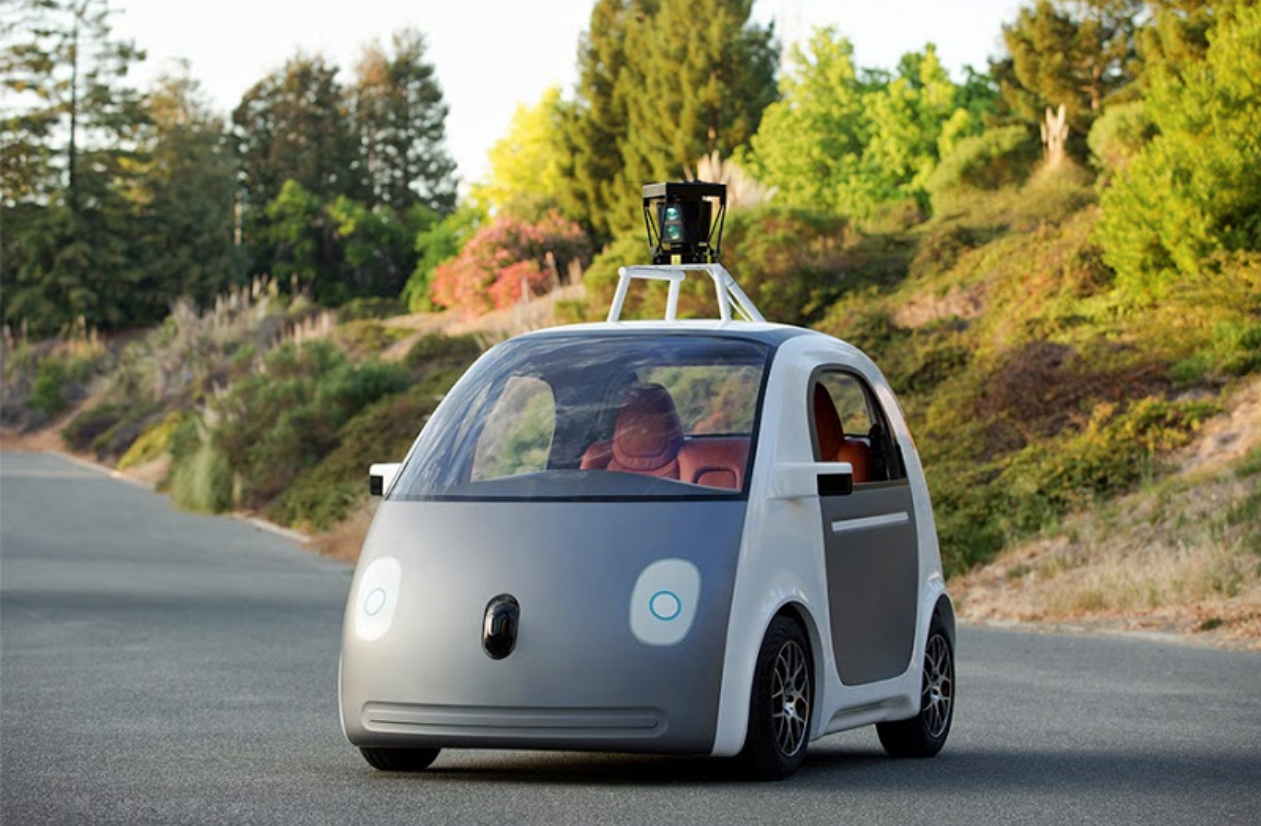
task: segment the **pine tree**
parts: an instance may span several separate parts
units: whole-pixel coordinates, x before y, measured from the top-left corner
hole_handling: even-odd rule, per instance
[[[426,48],[424,35],[409,27],[394,34],[389,53],[377,43],[366,47],[356,69],[356,80],[352,93],[353,114],[364,152],[364,173],[368,183],[367,202],[369,206],[386,205],[401,213],[419,204],[445,215],[454,208],[456,188],[454,178],[455,165],[444,148],[445,120],[448,111],[433,66],[425,60]]]
[[[627,100],[618,90],[618,81],[627,64],[626,31],[633,21],[650,16],[656,10],[657,0],[597,0],[579,46],[580,75],[575,103],[561,109],[562,134],[566,149],[561,156],[567,163],[562,169],[562,179],[567,182],[561,197],[564,213],[586,226],[601,242],[609,240],[613,233],[615,204],[620,202],[615,194],[622,190],[622,160],[620,147],[627,134]]]
[[[1023,7],[1015,21],[1003,26],[1003,37],[1009,56],[994,63],[992,69],[999,82],[1004,102],[1017,117],[1031,124],[1042,122],[1047,108],[1065,106],[1074,148],[1082,152],[1089,128],[1107,101],[1120,101],[1139,73],[1136,46],[1137,20],[1144,0],[1038,0],[1033,6]]]
[[[150,97],[152,124],[146,139],[148,160],[141,179],[138,231],[144,287],[151,318],[161,317],[174,299],[185,296],[205,306],[239,280],[244,268],[240,253],[234,244],[237,166],[223,121],[211,113],[197,82],[188,75],[186,64],[181,75],[162,77]]]
[[[287,61],[284,67],[259,81],[245,93],[233,116],[248,210],[260,210],[276,198],[287,180],[292,180],[320,198],[330,198],[341,195],[359,199],[366,194],[358,141],[352,125],[344,91],[337,77],[338,69],[320,56],[297,55]]]
[[[598,0],[579,51],[581,74],[576,103],[562,111],[570,166],[563,170],[572,183],[561,202],[566,214],[587,226],[599,242],[608,241],[616,232],[640,226],[640,187],[655,180],[676,179],[714,150],[727,157],[755,133],[765,107],[776,97],[774,77],[778,57],[771,30],[750,24],[751,0]]]
[[[639,223],[640,186],[647,182],[679,178],[687,168],[714,151],[728,157],[755,134],[766,106],[776,99],[775,73],[778,60],[772,29],[749,24],[752,0],[662,0],[655,14],[630,19],[626,36],[627,65],[618,77],[615,93],[625,102],[627,133],[620,145],[624,187],[615,204],[614,226],[630,227]]]
[[[0,53],[0,73],[11,99],[0,128],[3,162],[4,283],[3,314],[6,323],[24,323],[37,332],[51,331],[78,317],[93,325],[123,325],[139,319],[133,261],[125,230],[132,224],[131,204],[124,194],[133,189],[137,135],[146,118],[140,95],[125,82],[130,66],[145,57],[131,42],[112,39],[109,21],[111,10],[105,0],[10,0],[6,4]]]

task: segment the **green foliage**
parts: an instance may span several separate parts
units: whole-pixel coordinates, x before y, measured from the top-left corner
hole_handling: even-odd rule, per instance
[[[1090,504],[1098,497],[1126,492],[1154,471],[1158,455],[1188,443],[1205,420],[1220,411],[1220,406],[1205,402],[1176,403],[1150,397],[1136,402],[1123,412],[1108,404],[1097,407],[1086,428],[1074,438],[1058,440],[1054,445],[1033,444],[1016,454],[999,481],[1010,500],[1005,520],[1011,530],[1026,532],[1040,529],[1070,510]]]
[[[173,501],[183,508],[203,513],[222,513],[232,507],[232,473],[227,461],[206,436],[201,421],[195,417],[189,417],[173,431],[171,439],[172,466],[167,484]]]
[[[565,149],[562,155],[562,212],[580,223],[600,242],[607,242],[614,236],[615,205],[621,204],[625,183],[621,180],[623,167],[620,145],[627,131],[627,103],[618,91],[618,80],[627,64],[626,30],[634,16],[648,14],[651,7],[648,0],[595,0],[588,28],[582,35],[578,50],[579,77],[575,103],[560,107],[561,135]]]
[[[67,379],[65,368],[61,362],[56,360],[46,360],[39,365],[32,384],[28,401],[29,406],[51,418],[55,416],[65,409],[67,402],[63,389]]]
[[[724,238],[724,263],[734,271],[741,274],[741,285],[765,316],[784,323],[805,324],[817,319],[855,275],[846,271],[845,250],[850,233],[847,221],[825,213],[769,207],[759,209],[733,212]],[[704,291],[705,315],[713,316],[713,288],[707,284]]]
[[[268,246],[273,274],[280,279],[309,289],[320,304],[337,305],[357,297],[398,295],[414,261],[413,239],[437,218],[426,207],[416,207],[402,216],[388,210],[372,211],[361,203],[340,196],[326,203],[295,181],[285,181],[280,194],[264,211],[268,222],[261,235]]]
[[[805,51],[796,46],[791,53],[793,70],[781,79],[781,100],[768,106],[748,159],[752,172],[779,190],[777,201],[793,206],[855,217],[871,217],[881,204],[910,198],[926,206],[926,187],[941,155],[950,152],[979,129],[990,100],[983,82],[974,77],[962,88],[948,78],[931,44],[923,52],[904,55],[896,76],[855,69],[852,45],[833,29],[817,29]]]
[[[400,298],[411,312],[433,311],[434,307],[430,297],[430,292],[434,273],[440,265],[456,257],[464,245],[488,218],[487,214],[479,208],[466,203],[432,226],[416,234],[414,245],[419,257],[415,267],[401,293]]]
[[[471,364],[482,352],[482,347],[473,336],[448,336],[436,334],[422,336],[412,345],[404,359],[403,364],[416,375],[432,371],[444,371],[452,367]]]
[[[1169,295],[1182,280],[1196,278],[1223,253],[1261,249],[1261,146],[1255,138],[1261,131],[1261,110],[1257,106],[1257,77],[1261,75],[1261,8],[1247,5],[1223,13],[1209,37],[1210,45],[1205,59],[1176,74],[1157,67],[1152,73],[1145,111],[1160,132],[1119,175],[1104,196],[1099,234],[1109,264],[1117,270],[1119,286],[1136,302],[1147,303]]]
[[[62,429],[61,436],[66,445],[74,452],[87,452],[96,440],[120,423],[128,415],[128,406],[117,403],[105,403],[87,410],[77,416]]]
[[[370,463],[380,461],[400,461],[437,404],[434,391],[428,387],[415,387],[408,391],[379,400],[348,421],[339,433],[339,445],[320,459],[319,463],[301,472],[268,509],[268,516],[284,524],[309,525],[317,530],[327,530],[350,515],[367,494],[367,471]]]
[[[1146,114],[1142,100],[1108,107],[1093,125],[1087,139],[1093,167],[1108,175],[1123,169],[1145,146],[1155,134],[1153,127]]]
[[[1065,105],[1071,145],[1079,155],[1092,124],[1107,103],[1118,101],[1133,93],[1132,86],[1138,71],[1136,37],[1143,0],[1086,0],[1077,3],[1066,0],[1038,0],[1031,6],[1022,7],[1015,21],[1003,26],[1002,36],[1009,55],[992,65],[994,76],[999,79],[1002,96],[1009,110],[1028,124],[1041,123],[1046,109]]]
[[[327,342],[318,341],[300,347],[284,343],[265,358],[263,370],[235,382],[228,394],[215,402],[214,409],[222,419],[213,432],[213,447],[226,461],[236,481],[237,503],[248,508],[263,507],[286,488],[296,471],[311,467],[338,445],[338,429],[364,407],[385,396],[401,391],[410,382],[406,370],[397,365],[368,361],[356,366],[347,362],[342,352]]]
[[[342,323],[354,321],[373,319],[383,319],[405,314],[408,310],[398,299],[390,297],[358,297],[337,308],[337,320]]]
[[[925,187],[932,196],[935,214],[944,211],[947,197],[954,192],[972,190],[995,190],[1025,181],[1029,177],[1040,154],[1037,142],[1024,126],[1010,126],[988,130],[981,134],[960,139],[952,151],[945,155],[925,183]]]
[[[334,330],[333,340],[342,347],[352,359],[356,360],[378,356],[384,351],[411,333],[408,329],[399,327],[388,327],[374,320],[362,319],[341,324]]]
[[[188,75],[186,65],[183,75],[163,77],[148,99],[152,123],[145,136],[147,161],[140,180],[138,225],[136,231],[142,288],[137,291],[136,304],[143,302],[143,318],[152,322],[162,318],[175,300],[184,297],[204,307],[244,280],[245,261],[233,241],[234,217],[231,207],[236,197],[236,165],[223,122],[211,112],[198,83]]]
[[[569,184],[561,199],[564,214],[588,227],[600,242],[639,225],[640,186],[647,182],[678,179],[702,157],[716,151],[727,158],[755,133],[765,106],[775,97],[774,77],[777,57],[770,30],[749,22],[752,0],[598,0],[579,50],[580,79],[575,103],[560,110],[566,149],[562,175]]]
[[[338,433],[338,445],[293,481],[267,510],[270,517],[286,524],[311,526],[324,531],[348,516],[367,495],[366,470],[373,461],[400,461],[441,398],[481,352],[480,346],[470,337],[434,336],[421,337],[406,356],[405,364],[418,383],[404,392],[387,396],[368,406],[348,420]]]
[[[284,66],[255,83],[242,98],[232,116],[238,142],[242,179],[247,196],[247,231],[259,225],[262,209],[280,197],[286,181],[293,181],[317,200],[331,200],[340,195],[362,200],[366,189],[364,177],[346,174],[359,160],[360,148],[344,88],[337,78],[338,68],[321,56],[298,55],[289,59]]]
[[[519,105],[506,132],[488,151],[490,167],[486,181],[473,187],[470,194],[473,200],[492,209],[495,213],[513,215],[529,220],[537,220],[551,210],[561,208],[564,198],[563,169],[566,163],[562,121],[563,117],[559,86],[552,85],[534,106]]]
[[[350,91],[350,108],[362,149],[368,188],[366,203],[371,210],[384,206],[401,216],[418,207],[444,216],[455,206],[455,164],[444,149],[445,121],[448,111],[433,65],[426,60],[427,46],[424,34],[411,27],[399,30],[392,36],[389,51],[374,42],[365,48],[356,69],[355,83]],[[354,197],[351,191],[342,190],[343,196]]]
[[[778,57],[770,28],[751,23],[752,0],[656,0],[650,14],[629,17],[626,27],[626,66],[617,79],[615,93],[625,103],[627,131],[618,146],[624,165],[620,179],[631,183],[613,203],[612,225],[626,228],[639,225],[640,185],[646,182],[677,179],[699,159],[715,151],[727,158],[756,133],[765,107],[776,98],[775,79]]]

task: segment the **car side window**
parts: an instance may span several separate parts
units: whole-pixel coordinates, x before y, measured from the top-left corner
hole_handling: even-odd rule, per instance
[[[864,380],[855,374],[839,370],[828,370],[818,374],[811,388],[811,403],[812,435],[816,462],[849,462],[853,468],[855,484],[895,481],[906,478],[898,449],[887,420],[876,398]]]

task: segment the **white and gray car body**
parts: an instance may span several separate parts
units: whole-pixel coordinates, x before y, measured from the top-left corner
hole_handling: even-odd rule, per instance
[[[487,351],[446,396],[400,465],[373,466],[384,495],[362,549],[350,591],[342,637],[340,704],[343,729],[351,744],[367,749],[513,748],[736,755],[745,747],[759,651],[775,618],[787,617],[805,633],[811,690],[804,723],[806,740],[869,724],[905,720],[922,712],[929,688],[924,654],[931,627],[944,630],[953,657],[954,615],[943,577],[929,492],[913,439],[888,381],[869,357],[842,340],[811,330],[757,321],[668,321],[573,325],[521,335]],[[676,404],[668,435],[635,436],[629,398],[662,404]],[[496,650],[488,644],[496,601],[512,603],[510,638]],[[636,464],[636,456],[673,450],[674,475]],[[844,426],[819,421],[826,391]]]

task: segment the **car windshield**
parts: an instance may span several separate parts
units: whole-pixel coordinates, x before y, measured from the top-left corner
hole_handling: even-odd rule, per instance
[[[770,347],[756,342],[711,335],[585,335],[522,338],[499,345],[475,364],[428,423],[389,495],[390,500],[445,499],[614,499],[741,496],[744,492]]]

